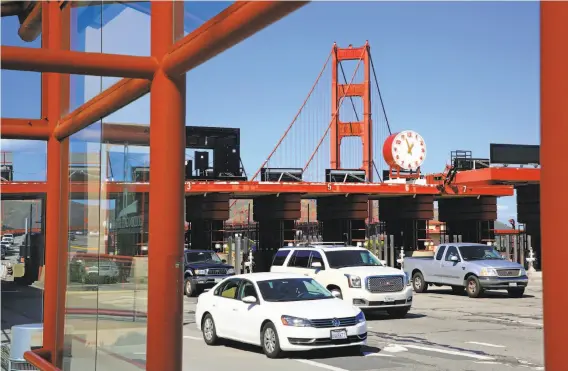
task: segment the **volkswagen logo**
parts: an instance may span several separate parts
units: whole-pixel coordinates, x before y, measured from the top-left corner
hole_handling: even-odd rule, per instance
[[[332,323],[333,327],[337,327],[340,326],[340,322],[337,318],[333,318],[335,319],[332,319]]]

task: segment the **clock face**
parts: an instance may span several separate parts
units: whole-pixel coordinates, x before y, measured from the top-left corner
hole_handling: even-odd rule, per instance
[[[422,165],[426,156],[426,147],[424,139],[416,132],[409,130],[405,130],[396,135],[392,143],[392,154],[394,162],[402,169],[411,170],[415,170]]]

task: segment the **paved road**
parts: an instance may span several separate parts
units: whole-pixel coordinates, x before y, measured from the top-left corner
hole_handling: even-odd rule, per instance
[[[502,294],[497,293],[478,299],[452,295],[449,289],[433,290],[429,293],[416,295],[413,309],[407,318],[402,320],[391,320],[381,315],[369,316],[369,332],[368,345],[361,356],[346,357],[337,352],[298,353],[290,355],[287,359],[269,360],[255,348],[231,343],[217,347],[207,347],[195,327],[194,313],[196,298],[185,298],[184,341],[184,370],[205,371],[247,370],[251,368],[269,368],[273,371],[316,371],[320,370],[343,371],[372,371],[376,370],[399,371],[407,370],[424,371],[472,371],[543,370],[542,291],[536,280],[523,299],[511,299]],[[137,310],[142,310],[145,292],[137,292],[135,301],[131,291],[109,286],[98,292],[78,292],[72,294],[71,302],[84,307],[92,307],[97,295],[105,308],[128,310],[137,301]],[[111,350],[125,358],[137,361],[139,366],[131,365],[125,366],[123,371],[143,368],[145,353],[145,338],[139,336],[139,330],[146,326],[142,319],[137,325],[123,326],[127,333],[120,335]],[[2,289],[2,326],[5,331],[9,325],[5,320],[24,320],[30,313],[20,312],[17,316],[13,314],[17,296],[30,309],[30,300],[36,300],[29,290],[6,290]],[[92,357],[77,344],[74,348],[75,363],[78,367],[84,361],[91,361]],[[119,360],[109,356],[104,358],[104,362],[115,364]],[[86,325],[87,317],[79,321]],[[99,332],[105,323],[99,322]]]

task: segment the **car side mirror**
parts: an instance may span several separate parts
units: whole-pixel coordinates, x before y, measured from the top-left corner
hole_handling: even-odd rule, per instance
[[[322,266],[321,262],[312,262],[311,267],[314,268],[322,268]]]
[[[242,297],[242,302],[249,304],[253,304],[257,303],[257,298],[253,296],[247,296],[243,298]]]
[[[381,264],[382,264],[386,266],[387,265],[387,261],[385,260],[380,260]]]
[[[223,262],[221,263],[225,263],[228,261],[225,259],[220,260]]]
[[[334,297],[336,298],[340,298],[341,293],[339,291],[335,290],[331,292]]]
[[[450,261],[454,262],[458,262],[459,260],[460,259],[456,256],[454,255],[450,257]]]

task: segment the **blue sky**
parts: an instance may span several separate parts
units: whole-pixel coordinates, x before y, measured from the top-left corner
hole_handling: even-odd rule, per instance
[[[188,83],[187,125],[241,127],[242,158],[249,176],[260,166],[298,110],[324,63],[334,40],[342,47],[352,44],[358,46],[369,40],[389,122],[393,130],[414,129],[427,140],[428,155],[422,171],[429,172],[442,171],[452,149],[472,150],[474,157],[489,157],[489,142],[539,144],[539,2],[348,2],[314,2],[189,73]],[[101,16],[108,23],[103,28],[91,27],[74,35],[74,48],[125,54],[149,55],[149,18],[143,14],[113,4]],[[329,66],[296,124],[271,162],[272,167],[303,166],[330,120],[330,71]],[[40,76],[34,73],[2,71],[2,117],[40,117]],[[45,179],[45,145],[41,143],[26,143],[2,140],[3,150],[15,150],[16,180]],[[85,79],[74,77],[74,108],[117,80],[107,78],[89,77]],[[192,3],[187,4],[186,31],[193,29],[228,4],[219,2]],[[148,97],[144,97],[104,121],[147,124],[149,119]],[[378,100],[374,98],[375,162],[384,169],[380,150],[386,131]],[[24,45],[17,37],[17,18],[2,18],[2,45]],[[328,165],[328,147],[325,141],[309,169],[320,175]],[[360,159],[360,151],[347,142],[342,149],[347,167],[354,167]],[[516,217],[514,197],[500,201],[499,220]],[[122,148],[114,148],[113,173],[122,173],[124,157]],[[130,148],[129,163],[143,164],[148,154],[131,154],[148,151]],[[76,135],[72,151],[83,152],[87,136]],[[93,26],[101,22],[101,17],[82,15]],[[354,66],[345,63],[345,71],[349,82]],[[89,129],[96,136],[100,133],[100,124]],[[351,105],[346,101],[344,111]]]

